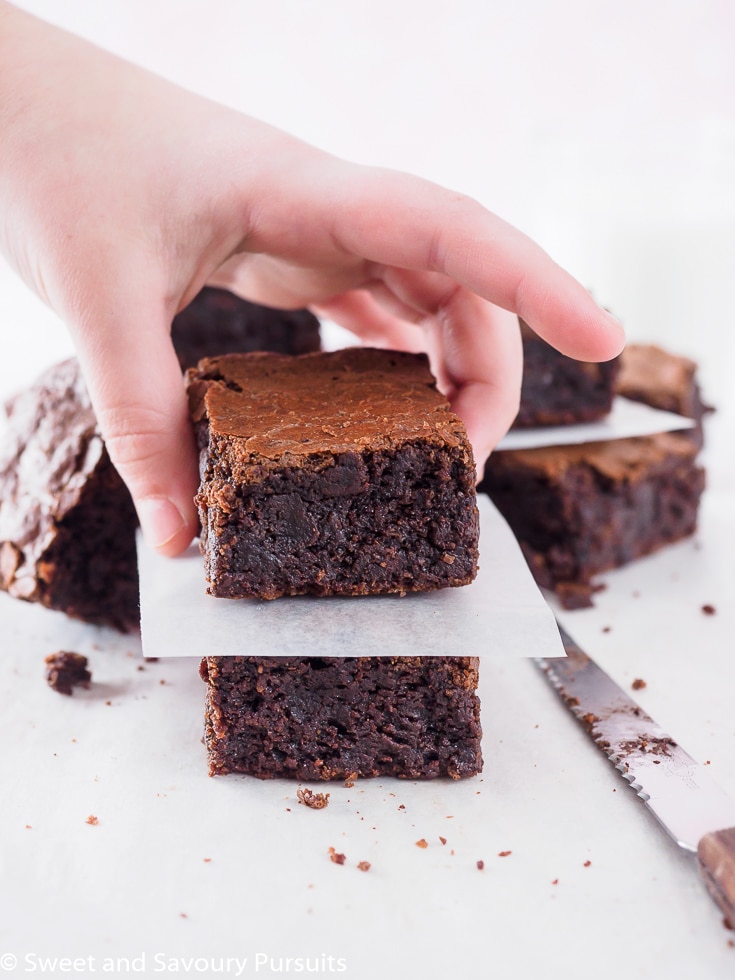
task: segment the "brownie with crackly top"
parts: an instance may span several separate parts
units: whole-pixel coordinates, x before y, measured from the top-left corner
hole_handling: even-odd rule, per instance
[[[127,631],[137,628],[139,621],[135,530],[137,521],[131,497],[107,454],[76,358],[69,359],[47,370],[32,386],[16,395],[5,406],[6,417],[0,442],[0,587],[14,597],[37,603],[89,622]]]
[[[284,310],[245,300],[224,289],[204,287],[189,305],[173,318],[171,336],[182,370],[195,366],[201,358],[237,352],[269,351],[296,355],[320,350],[320,321],[307,309]]]
[[[593,443],[495,452],[489,458],[479,490],[488,494],[513,529],[539,585],[554,590],[569,609],[591,604],[594,577],[694,533],[696,528],[699,504],[705,481],[704,471],[696,462],[697,448],[689,438],[673,432]]]
[[[482,770],[480,708],[477,692],[478,659],[466,657],[331,658],[227,657],[209,656],[203,659],[199,673],[207,684],[205,734],[210,774],[243,773],[263,779],[281,777],[324,780],[382,776],[417,779],[445,776],[456,779],[477,774]]]
[[[476,576],[479,530],[473,457],[464,426],[437,389],[424,355],[359,348],[291,357],[265,353],[243,354],[206,359],[188,375],[190,404],[200,447],[200,488],[196,498],[202,526],[201,543],[210,594],[226,598],[255,597],[269,599],[295,594],[352,595],[421,591],[468,584]]]
[[[520,408],[512,428],[526,428],[536,426],[555,426],[594,421],[604,417],[611,410],[615,382],[620,366],[620,357],[598,363],[579,361],[562,354],[545,341],[520,320],[524,359]]]
[[[652,344],[628,344],[621,354],[621,368],[615,384],[616,393],[625,398],[659,409],[677,414],[694,420],[695,426],[681,432],[690,437],[700,449],[704,441],[703,418],[714,409],[703,401],[697,376],[698,366],[695,361]]]

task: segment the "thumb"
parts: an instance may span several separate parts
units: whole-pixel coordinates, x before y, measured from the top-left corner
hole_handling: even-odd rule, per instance
[[[181,370],[171,342],[168,319],[162,308],[157,316],[153,305],[137,303],[132,310],[128,299],[122,315],[95,304],[96,312],[86,308],[82,324],[72,327],[80,361],[94,409],[111,459],[131,493],[145,538],[150,545],[164,555],[173,556],[184,550],[198,531],[198,521],[193,499],[197,486],[197,459]]]

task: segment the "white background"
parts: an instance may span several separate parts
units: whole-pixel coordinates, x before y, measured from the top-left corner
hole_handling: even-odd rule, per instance
[[[3,710],[6,794],[3,870],[17,897],[4,908],[2,939],[18,951],[135,956],[138,950],[202,954],[332,952],[349,958],[349,976],[632,977],[730,977],[735,966],[735,952],[688,859],[680,855],[556,705],[529,663],[511,664],[483,678],[486,771],[482,784],[335,788],[331,808],[316,813],[295,805],[293,785],[207,780],[198,738],[202,685],[179,665],[164,665],[168,686],[132,666],[136,645],[0,597],[10,673],[10,706]],[[634,340],[654,341],[698,359],[706,395],[719,409],[708,430],[709,488],[697,538],[611,576],[594,610],[567,615],[568,628],[623,684],[644,676],[643,704],[735,795],[733,490],[735,269],[735,7],[724,0],[621,0],[400,2],[180,0],[39,0],[22,5],[197,91],[263,118],[346,157],[413,171],[468,193],[530,233],[616,313]],[[0,366],[0,389],[9,390],[70,349],[63,327],[0,266],[0,311],[5,355]],[[92,695],[63,701],[42,687],[40,657],[64,644],[89,653],[112,706]],[[374,864],[369,874],[331,864],[324,855],[330,843]],[[455,834],[453,860],[437,840],[449,823]],[[410,827],[397,821],[399,800],[410,806]],[[422,835],[432,841],[425,853],[412,845]],[[378,830],[366,834],[355,808]],[[700,613],[708,601],[718,608],[713,618]],[[100,809],[98,828],[83,820]]]

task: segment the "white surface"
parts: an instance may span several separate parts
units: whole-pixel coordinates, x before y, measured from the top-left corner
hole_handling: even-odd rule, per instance
[[[207,778],[200,737],[203,687],[190,661],[140,666],[135,643],[0,596],[3,655],[0,839],[0,951],[20,955],[19,978],[25,953],[99,957],[90,976],[100,976],[103,956],[130,957],[130,976],[147,951],[146,976],[166,976],[152,956],[238,956],[257,954],[345,956],[350,978],[455,977],[664,980],[730,980],[735,953],[689,857],[677,851],[524,660],[488,666],[482,678],[486,774],[468,783],[336,785],[328,809],[313,812],[295,804],[295,784]],[[563,615],[571,634],[625,686],[641,676],[648,686],[637,695],[648,711],[734,795],[735,496],[733,371],[735,358],[735,160],[733,8],[716,0],[617,3],[457,0],[452,4],[275,0],[271,3],[119,0],[29,0],[24,4],[206,94],[228,101],[348,157],[409,169],[472,194],[536,237],[624,321],[632,340],[657,342],[700,360],[706,395],[719,409],[707,426],[709,481],[698,537],[609,576],[594,609]],[[0,306],[5,348],[0,364],[0,391],[25,383],[71,347],[56,320],[0,272]],[[44,654],[63,647],[90,654],[97,684],[69,701],[49,691],[42,680]],[[343,868],[328,861],[330,845],[348,855]],[[366,874],[354,867],[363,858],[373,864]]]
[[[463,655],[502,660],[515,657],[553,657],[565,655],[552,615],[532,577],[517,542],[504,519],[484,495],[477,500],[480,513],[480,556],[478,576],[470,585],[436,592],[374,597],[287,597],[275,601],[219,599],[206,595],[204,562],[196,543],[173,562],[154,553],[138,534],[138,561],[141,586],[141,630],[144,656],[149,657],[202,657],[202,650],[217,651],[218,655],[351,657],[356,656],[446,656],[460,637]]]

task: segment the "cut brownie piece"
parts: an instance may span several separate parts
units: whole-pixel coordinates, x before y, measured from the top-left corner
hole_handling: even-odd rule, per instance
[[[290,354],[300,354],[318,351],[320,347],[320,325],[318,319],[307,309],[281,310],[244,300],[225,290],[206,286],[186,308],[175,317],[172,324],[172,338],[182,369],[194,367],[201,358],[237,352],[268,351]]]
[[[621,369],[616,381],[616,393],[628,399],[695,420],[697,426],[681,431],[693,439],[700,449],[703,443],[702,417],[714,409],[703,402],[697,378],[697,363],[691,359],[671,353],[656,345],[640,344],[629,344],[621,354]]]
[[[537,335],[521,320],[521,330],[524,360],[520,408],[512,428],[523,428],[535,426],[552,426],[594,421],[604,417],[611,409],[615,381],[619,368],[619,358],[600,363],[578,361],[562,354]]]
[[[109,459],[75,358],[50,368],[32,387],[14,397],[5,407],[7,418],[0,450],[0,587],[19,599],[34,601],[80,619],[125,631],[138,628],[138,585],[135,540],[136,515],[130,495]]]
[[[699,502],[704,486],[704,470],[695,463],[697,449],[688,438],[670,432],[657,435],[584,444],[492,453],[479,489],[489,495],[515,532],[538,584],[557,591],[561,601],[573,609],[590,602],[593,575],[619,566],[695,532]]]
[[[211,774],[244,773],[261,778],[334,779],[381,776],[422,779],[444,776],[459,778],[474,775],[482,770],[480,708],[477,695],[478,659],[465,657],[341,658],[213,657],[203,659],[200,672],[207,685],[205,735]]]
[[[199,439],[201,484],[197,499],[202,527],[201,542],[210,594],[217,596],[274,598],[293,594],[350,595],[428,590],[470,583],[477,571],[478,518],[473,457],[464,427],[435,386],[425,356],[361,348],[292,357],[269,354],[233,355],[205,360],[189,376],[190,403]]]

